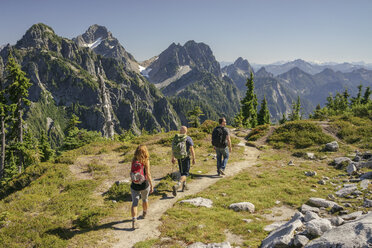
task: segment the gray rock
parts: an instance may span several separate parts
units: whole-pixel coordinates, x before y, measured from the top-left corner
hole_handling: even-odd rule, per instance
[[[351,163],[347,166],[346,170],[349,175],[352,175],[357,172],[357,167],[352,163]]]
[[[361,168],[367,168],[372,169],[372,161],[368,161],[366,162],[361,162],[360,165]]]
[[[339,169],[344,165],[342,164],[347,164],[347,165],[351,163],[352,162],[350,158],[346,157],[338,157],[334,159],[333,163],[335,166],[335,168]]]
[[[301,207],[301,212],[304,214],[309,211],[316,213],[319,213],[320,209],[319,211],[319,208],[308,206],[310,205],[303,204]]]
[[[369,183],[370,183],[368,179],[365,179],[360,182],[360,186],[362,190],[367,190],[368,188]]]
[[[250,219],[242,219],[243,221],[247,223],[250,223],[254,220]]]
[[[372,152],[370,151],[366,151],[364,154],[363,152],[362,159],[367,160],[371,159],[372,157]]]
[[[234,210],[235,211],[250,211],[248,212],[253,213],[255,211],[255,207],[252,203],[248,202],[241,202],[239,203],[234,203],[229,206],[229,208]]]
[[[315,176],[318,174],[314,171],[308,171],[304,173],[306,174],[304,175],[309,176]]]
[[[288,222],[286,221],[278,221],[280,222],[275,222],[271,224],[264,227],[264,230],[270,232],[280,227],[286,223]]]
[[[229,242],[218,243],[214,243],[206,244],[199,242],[197,242],[190,245],[186,247],[189,248],[231,248],[231,246]]]
[[[343,210],[344,208],[341,206],[337,204],[333,205],[333,206],[330,211],[331,213],[335,213]]]
[[[347,207],[351,207],[353,206],[349,203],[345,203],[344,206]]]
[[[361,181],[362,180],[367,179],[372,179],[372,171],[368,171],[370,172],[367,172],[360,176]]]
[[[344,197],[352,193],[357,190],[357,186],[355,185],[351,185],[353,186],[348,186],[343,188],[339,190],[335,193],[336,195],[336,196],[340,197]]]
[[[188,203],[195,206],[200,207],[204,207],[211,208],[213,204],[213,202],[209,199],[204,198],[200,197],[195,198],[186,200],[184,200],[180,201],[180,204],[187,203]]]
[[[372,200],[368,199],[364,199],[363,207],[370,208],[372,207]]]
[[[341,217],[337,216],[333,217],[330,219],[331,224],[334,226],[339,226],[343,224],[344,222],[344,221]]]
[[[362,247],[370,247],[372,240],[371,232],[372,228],[372,212],[354,221],[349,222],[342,225],[334,228],[330,230],[323,234],[320,238],[313,240],[306,245],[305,248],[326,248],[335,247],[339,248]]]
[[[327,143],[324,148],[325,151],[331,151],[333,152],[338,151],[339,147],[338,142],[336,141],[332,141],[334,142]]]
[[[315,159],[315,154],[313,153],[307,152],[306,154],[306,158],[313,160]]]
[[[293,161],[292,160],[288,162],[289,167],[290,166],[294,166],[295,165]]]
[[[303,224],[301,220],[303,216],[300,212],[297,212],[292,218],[291,220],[274,231],[270,233],[268,237],[265,238],[262,242],[260,247],[262,248],[281,247],[287,247],[291,242],[294,236],[295,231],[303,226]]]
[[[354,195],[358,196],[363,194],[361,191],[357,190],[353,192],[352,191],[352,195]]]
[[[333,200],[337,199],[336,198],[333,194],[329,194],[328,197],[328,199]]]
[[[309,234],[314,237],[318,237],[322,235],[324,233],[332,228],[331,222],[327,219],[323,219],[319,218],[318,219],[314,219],[306,223],[306,229]]]
[[[295,247],[304,247],[309,241],[309,239],[304,235],[295,235],[294,240],[293,238],[293,243]]]
[[[322,179],[325,180],[329,180],[330,178],[325,176],[324,175]]]
[[[358,155],[356,155],[353,159],[354,162],[360,162],[362,158]]]
[[[309,199],[309,203],[312,205],[316,206],[317,207],[326,207],[324,208],[333,207],[334,205],[338,205],[338,204],[332,201],[326,200],[325,199],[312,197],[312,198]]]
[[[326,183],[326,181],[324,180],[320,180],[319,179],[318,184],[323,185],[327,184]]]
[[[349,220],[353,220],[361,216],[362,216],[363,212],[361,211],[356,211],[358,212],[354,212],[346,215],[339,216],[343,219],[347,221]]]
[[[308,222],[314,219],[318,219],[320,218],[316,213],[309,211],[308,210],[305,214],[304,219],[305,222]]]

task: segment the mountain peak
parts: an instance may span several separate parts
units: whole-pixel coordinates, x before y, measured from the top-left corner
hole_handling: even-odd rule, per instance
[[[112,38],[112,33],[108,31],[106,27],[105,26],[101,26],[97,24],[93,24],[95,25],[91,25],[88,29],[82,36],[85,41],[85,42],[90,43],[95,41],[100,38],[103,39]]]
[[[22,39],[17,42],[16,47],[18,48],[33,47],[38,48],[45,47],[49,47],[49,40],[55,40],[55,38],[59,36],[57,36],[52,28],[42,23],[38,23],[31,26],[26,32]]]
[[[274,77],[274,75],[273,74],[268,72],[265,68],[266,67],[261,67],[255,74],[256,77]]]
[[[244,71],[248,71],[252,70],[252,69],[248,61],[249,60],[244,59],[241,57],[240,57],[234,62],[234,66],[235,66],[240,69]]]

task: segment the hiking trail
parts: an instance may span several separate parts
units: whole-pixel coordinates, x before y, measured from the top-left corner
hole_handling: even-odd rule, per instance
[[[109,233],[112,234],[117,241],[112,246],[118,248],[133,247],[138,242],[159,237],[160,233],[158,229],[162,223],[160,220],[163,214],[177,202],[177,201],[186,196],[195,194],[204,190],[215,183],[223,177],[216,177],[215,169],[195,179],[188,184],[189,190],[180,193],[175,197],[172,196],[156,200],[150,202],[148,213],[145,219],[138,219],[139,229],[133,230],[131,227],[131,219],[130,219],[115,223]],[[245,146],[245,140],[242,138],[238,138],[242,141],[237,146],[244,146],[245,149],[244,154],[244,159],[245,160],[233,163],[228,163],[225,173],[227,174],[224,177],[230,177],[235,175],[240,171],[250,167],[257,162],[257,158],[260,152],[256,148]],[[140,210],[138,215],[141,215]]]

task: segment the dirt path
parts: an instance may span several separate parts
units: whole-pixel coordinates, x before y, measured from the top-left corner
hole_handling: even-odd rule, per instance
[[[216,176],[215,171],[211,171],[204,176],[192,181],[194,182],[188,184],[190,190],[178,194],[177,197],[169,197],[165,199],[160,199],[151,203],[149,210],[148,217],[139,221],[140,228],[135,230],[131,230],[131,221],[127,220],[116,224],[112,226],[112,232],[117,241],[113,246],[119,248],[132,247],[135,243],[146,240],[159,237],[160,233],[157,228],[161,225],[160,219],[167,209],[171,208],[179,199],[189,195],[195,194],[207,188],[219,180],[221,178]],[[236,175],[239,171],[250,167],[256,163],[259,152],[256,148],[250,147],[246,147],[244,144],[244,139],[240,139],[243,141],[239,145],[245,147],[244,157],[244,161],[227,164],[226,177],[230,177]]]

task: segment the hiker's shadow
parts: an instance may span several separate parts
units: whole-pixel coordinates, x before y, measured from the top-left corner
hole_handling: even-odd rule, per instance
[[[83,234],[91,231],[95,231],[103,229],[121,230],[124,231],[134,231],[134,229],[125,227],[123,228],[115,226],[120,224],[127,223],[132,221],[133,220],[129,219],[126,220],[109,222],[92,228],[78,229],[76,227],[68,228],[64,228],[60,227],[51,229],[46,231],[45,233],[48,234],[57,236],[61,239],[65,240],[69,240],[75,236],[76,235]]]
[[[194,179],[210,178],[220,178],[222,177],[217,174],[213,175],[195,174],[191,173],[190,173],[190,176]]]

